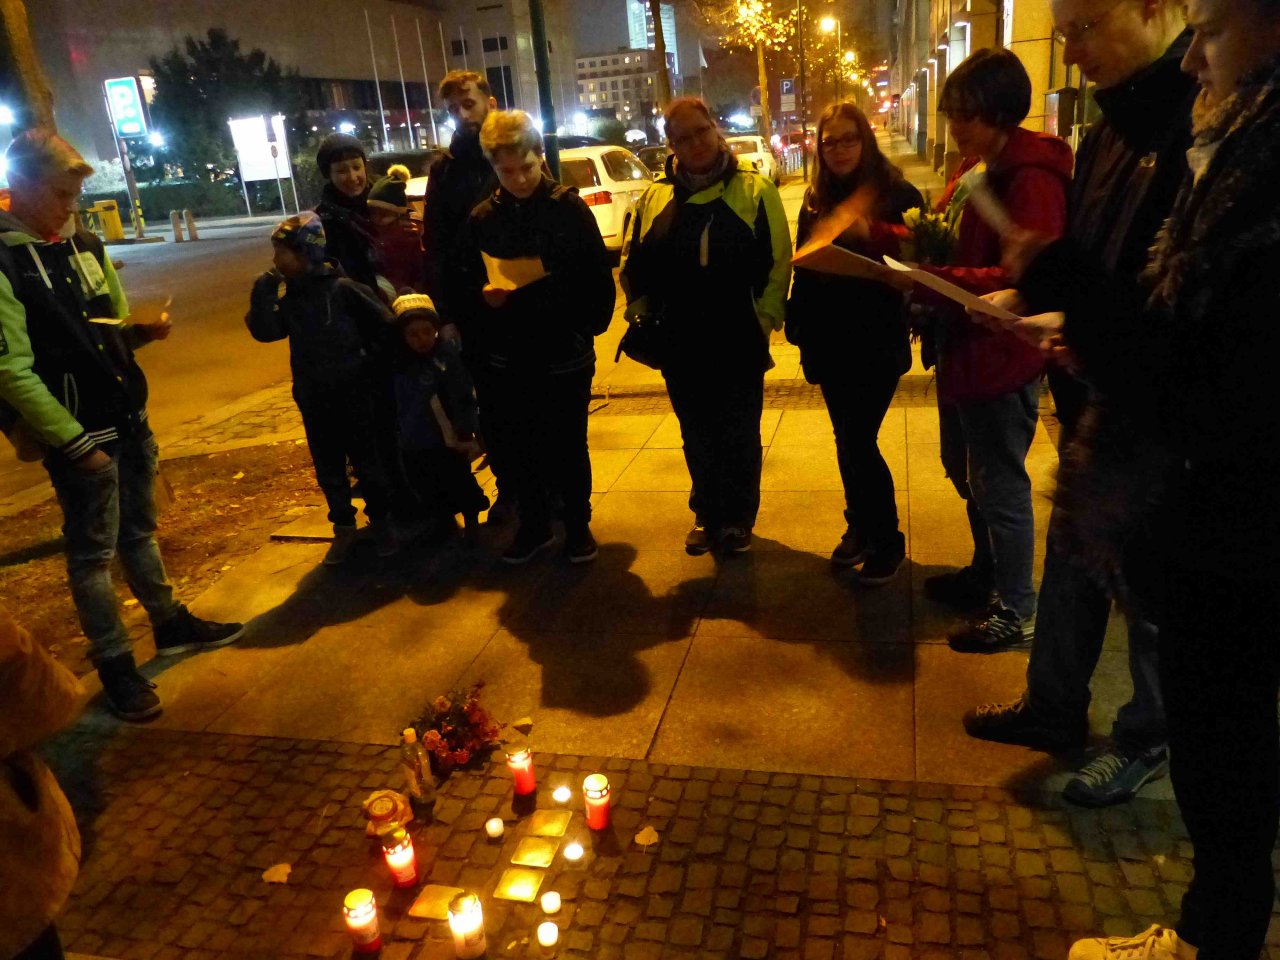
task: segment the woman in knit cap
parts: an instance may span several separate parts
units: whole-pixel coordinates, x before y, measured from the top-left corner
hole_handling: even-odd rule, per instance
[[[324,138],[317,151],[317,166],[326,181],[320,202],[315,209],[323,224],[326,240],[326,258],[338,262],[348,277],[377,291],[376,253],[368,208],[369,185],[364,144],[348,134],[334,133]]]
[[[423,292],[423,258],[421,222],[412,218],[406,192],[410,171],[405,165],[395,164],[388,169],[387,175],[375,183],[368,196],[368,210],[380,273],[379,282],[386,281],[383,292],[389,292],[392,299],[404,293]]]

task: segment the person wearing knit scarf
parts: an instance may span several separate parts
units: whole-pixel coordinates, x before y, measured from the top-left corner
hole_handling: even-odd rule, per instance
[[[720,150],[715,164],[707,171],[699,173],[689,170],[677,161],[672,160],[673,177],[681,186],[692,194],[706,189],[723,177],[730,168],[736,164],[736,160],[725,139],[720,136],[719,141]]]

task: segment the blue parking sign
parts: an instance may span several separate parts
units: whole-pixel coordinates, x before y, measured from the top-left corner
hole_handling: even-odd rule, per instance
[[[105,80],[104,86],[114,128],[117,136],[121,138],[145,137],[148,133],[146,116],[140,88],[136,77],[126,77]]]

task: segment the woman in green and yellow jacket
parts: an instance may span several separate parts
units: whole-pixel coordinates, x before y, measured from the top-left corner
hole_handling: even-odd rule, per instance
[[[690,555],[706,554],[717,539],[726,554],[748,551],[758,508],[762,454],[759,426],[763,404],[763,377],[770,365],[769,335],[782,328],[790,276],[790,235],[777,187],[749,166],[740,165],[721,136],[704,102],[690,97],[673,101],[665,112],[666,133],[673,151],[664,175],[639,200],[625,245],[621,280],[628,300],[627,317],[655,320],[661,343],[661,368],[683,436],[684,452],[693,485],[689,503],[696,521],[685,542]]]

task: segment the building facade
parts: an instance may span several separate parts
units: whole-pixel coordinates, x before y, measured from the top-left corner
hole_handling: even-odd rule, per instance
[[[1003,47],[1015,52],[1025,67],[1032,82],[1032,108],[1024,126],[1033,130],[1070,134],[1056,114],[1056,91],[1080,85],[1079,72],[1064,65],[1061,46],[1053,41],[1050,5],[1044,0],[898,0],[895,17],[890,83],[895,105],[891,116],[894,129],[914,144],[919,155],[931,162],[936,169],[949,173],[960,160],[947,133],[945,116],[937,113],[938,94],[950,71],[977,49]]]
[[[576,59],[577,85],[577,111],[596,117],[613,117],[626,123],[649,122],[655,108],[659,66],[657,54],[651,49],[624,49],[606,53],[581,56]],[[668,52],[667,63],[669,74],[674,71],[674,56]]]
[[[33,38],[53,92],[55,115],[60,130],[97,168],[118,170],[119,162],[104,99],[104,80],[138,75],[149,92],[150,61],[183,46],[188,37],[203,39],[211,28],[223,29],[246,53],[257,47],[288,69],[297,69],[304,89],[307,133],[318,135],[340,127],[361,132],[368,141],[397,149],[449,141],[448,128],[434,129],[426,106],[446,71],[466,67],[487,75],[498,103],[540,114],[527,0],[275,0],[267,7],[257,0],[43,0],[28,5]],[[551,61],[552,91],[559,125],[577,108],[569,0],[543,0]],[[385,134],[378,138],[380,90]]]
[[[439,19],[442,45],[449,69],[470,69],[484,74],[500,107],[522,109],[542,121],[537,84],[528,0],[437,0],[431,5]],[[542,0],[550,61],[551,91],[558,128],[577,108],[576,102],[572,18],[572,0]]]
[[[654,19],[650,5],[646,0],[625,0],[627,8],[629,42],[631,49],[654,49],[656,42]],[[680,74],[680,59],[678,51],[676,12],[673,5],[664,3],[660,7],[664,38],[664,44],[671,55],[672,68],[676,74]]]

